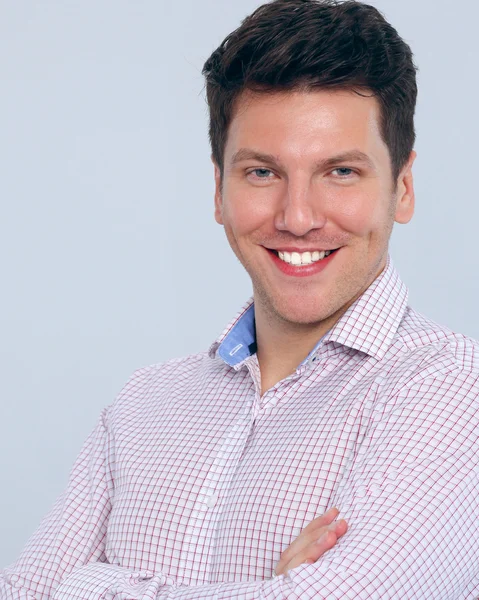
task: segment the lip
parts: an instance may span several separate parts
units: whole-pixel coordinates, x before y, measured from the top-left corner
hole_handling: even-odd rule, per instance
[[[298,267],[285,262],[278,257],[274,251],[265,248],[273,263],[280,271],[286,275],[294,277],[311,277],[321,272],[328,267],[340,250],[340,248],[330,254],[329,256],[310,265]]]
[[[312,253],[316,251],[320,252],[324,252],[339,249],[337,248],[320,248],[316,247],[312,248],[307,248],[287,247],[281,247],[277,248],[265,248],[268,250],[273,250],[277,252],[287,252],[291,253],[295,252],[301,254],[301,253],[310,252]]]

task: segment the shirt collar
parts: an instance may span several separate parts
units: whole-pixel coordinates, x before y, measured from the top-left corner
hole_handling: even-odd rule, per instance
[[[325,337],[324,342],[335,342],[363,352],[380,360],[386,353],[393,341],[405,312],[408,299],[408,291],[395,269],[388,255],[386,267],[361,296],[349,308]]]
[[[237,365],[256,352],[256,342],[254,316],[254,305],[253,298],[251,297],[224,330],[217,340],[212,344],[209,350],[209,355],[212,359],[217,353],[225,362],[231,366]]]
[[[388,255],[386,267],[383,271],[322,339],[322,343],[333,342],[355,349],[380,359],[385,355],[395,336],[407,306],[408,290],[399,277]],[[254,322],[254,298],[250,298],[209,349],[209,355],[212,359],[217,354],[230,366],[237,367],[247,358],[256,352],[256,346]],[[318,344],[313,351],[317,350]]]

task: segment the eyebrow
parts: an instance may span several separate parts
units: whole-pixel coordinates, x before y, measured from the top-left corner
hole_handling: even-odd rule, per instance
[[[317,162],[316,169],[324,169],[338,164],[347,162],[362,163],[376,171],[376,166],[370,157],[365,153],[359,150],[353,150],[344,152]],[[231,165],[234,166],[242,161],[251,160],[256,160],[262,163],[281,166],[281,162],[277,156],[260,152],[253,149],[245,148],[241,148],[232,156]]]

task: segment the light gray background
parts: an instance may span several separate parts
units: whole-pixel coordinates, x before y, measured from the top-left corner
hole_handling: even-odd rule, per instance
[[[201,67],[211,52],[259,2],[255,0],[42,0],[0,0],[0,225],[1,277],[0,566],[12,561],[66,483],[70,467],[103,407],[112,401],[134,368],[205,349],[250,294],[250,284],[213,219],[213,172],[209,157],[206,114]],[[411,303],[420,311],[455,330],[479,338],[477,311],[479,254],[476,247],[479,211],[477,191],[478,87],[477,81],[479,4],[474,0],[447,2],[439,0],[378,0],[370,2],[382,10],[412,47],[420,69],[416,168],[417,212],[412,224],[395,229],[392,245],[393,260],[410,289]]]

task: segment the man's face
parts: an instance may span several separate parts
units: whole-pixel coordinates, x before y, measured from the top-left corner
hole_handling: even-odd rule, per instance
[[[230,245],[252,279],[255,301],[268,314],[288,323],[315,324],[342,314],[364,291],[384,268],[389,239],[394,221],[405,223],[412,217],[414,202],[411,170],[414,154],[394,185],[388,149],[381,137],[379,127],[379,106],[373,96],[364,97],[349,91],[314,91],[302,92],[279,92],[271,94],[244,93],[238,100],[228,134],[224,155],[223,183],[216,164],[215,219],[224,226]]]

